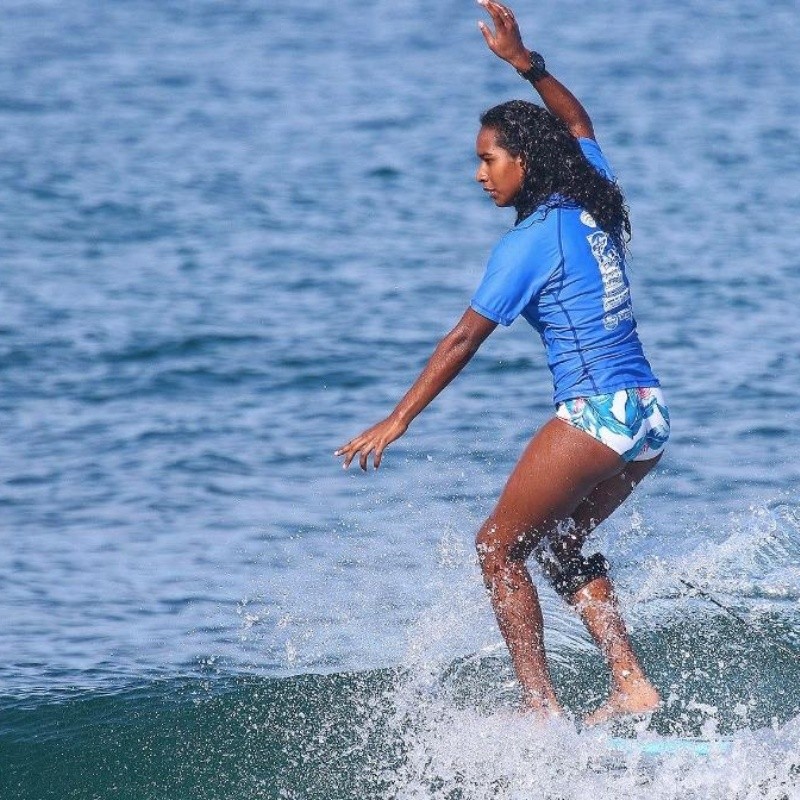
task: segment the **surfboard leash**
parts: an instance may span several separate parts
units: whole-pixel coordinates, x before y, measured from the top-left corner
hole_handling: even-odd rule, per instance
[[[747,629],[769,640],[775,647],[794,659],[800,660],[800,652],[791,645],[776,637],[772,637],[762,631],[753,625],[736,612],[729,608],[718,600],[708,592],[696,586],[683,578],[677,579],[685,586],[711,603],[721,609]]]

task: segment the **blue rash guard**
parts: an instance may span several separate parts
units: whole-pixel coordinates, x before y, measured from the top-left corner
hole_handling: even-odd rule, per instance
[[[540,333],[554,382],[554,403],[636,387],[656,387],[660,385],[644,355],[632,311],[629,283],[625,271],[624,256],[610,236],[600,229],[587,211],[567,203],[549,210],[540,207],[503,236],[492,252],[484,276],[471,301],[471,307],[484,317],[508,327],[520,314]],[[613,181],[613,174],[597,143],[590,139],[578,139],[579,144],[588,161],[605,176]]]

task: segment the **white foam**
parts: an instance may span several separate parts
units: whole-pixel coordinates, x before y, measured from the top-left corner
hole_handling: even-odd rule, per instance
[[[390,727],[401,743],[402,763],[384,776],[391,788],[390,796],[403,800],[525,800],[532,798],[615,800],[800,800],[800,715],[788,713],[768,727],[751,730],[748,721],[758,704],[757,695],[726,698],[725,709],[742,729],[720,735],[719,710],[711,700],[687,696],[686,688],[694,679],[714,681],[715,670],[725,676],[726,665],[715,664],[707,675],[702,666],[689,666],[666,699],[667,712],[679,721],[688,719],[709,747],[707,752],[662,744],[666,734],[644,729],[635,734],[642,742],[656,745],[619,748],[608,730],[579,730],[571,720],[542,725],[516,711],[517,690],[503,643],[494,624],[471,551],[461,545],[459,537],[447,533],[440,546],[439,602],[423,613],[410,630],[401,678],[390,694],[394,712]],[[700,541],[692,551],[655,558],[637,585],[621,583],[627,615],[637,617],[657,642],[663,620],[680,620],[688,605],[675,584],[676,574],[718,590],[741,588],[742,579],[759,585],[764,576],[780,575],[782,557],[800,551],[797,521],[790,507],[763,507],[731,520],[730,529],[713,541]],[[589,641],[574,630],[571,613],[547,591],[541,591],[550,659],[567,663]],[[635,514],[629,536],[640,537],[647,525]],[[629,538],[614,530],[600,547],[623,543]]]
[[[698,753],[686,748],[667,749],[656,755],[639,746],[622,751],[607,731],[592,730],[580,732],[568,721],[543,725],[509,709],[483,714],[469,708],[460,708],[443,697],[421,696],[405,687],[398,690],[395,726],[405,750],[402,766],[385,777],[392,787],[391,796],[403,800],[449,800],[455,797],[473,800],[526,800],[532,798],[617,800],[622,797],[632,800],[733,800],[799,800],[800,790],[800,717],[773,729],[739,732],[715,747],[711,736],[707,753]],[[658,741],[658,737],[640,733],[645,742]]]

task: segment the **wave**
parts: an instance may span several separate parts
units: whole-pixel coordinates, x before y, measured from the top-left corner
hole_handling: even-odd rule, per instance
[[[403,668],[276,677],[219,673],[162,679],[135,686],[0,698],[0,796],[23,799],[78,798],[244,800],[260,798],[348,800],[371,798],[450,800],[538,797],[560,800],[585,797],[660,800],[683,798],[796,800],[800,795],[800,659],[781,658],[768,644],[775,631],[742,632],[730,618],[712,610],[694,614],[638,636],[635,643],[667,702],[647,726],[626,730],[629,737],[700,736],[712,741],[724,736],[730,748],[706,756],[677,751],[656,759],[614,749],[607,730],[582,730],[572,721],[541,727],[516,711],[517,692],[506,654],[494,645],[441,666],[431,662],[424,647]],[[560,648],[552,671],[564,703],[577,720],[607,692],[605,672],[593,651],[577,646]]]
[[[506,652],[489,620],[486,599],[476,590],[473,555],[456,533],[445,534],[439,547],[437,603],[409,623],[407,645],[396,668],[276,676],[234,673],[230,665],[118,685],[94,683],[93,688],[25,690],[0,695],[0,797],[22,800],[108,798],[123,800],[309,800],[484,800],[616,798],[639,800],[800,800],[800,661],[796,557],[800,549],[800,515],[795,504],[775,502],[734,518],[714,539],[691,530],[683,542],[653,540],[644,521],[634,513],[631,525],[609,529],[597,545],[613,559],[624,609],[632,611],[634,644],[665,702],[650,721],[621,730],[582,730],[577,721],[602,702],[609,688],[607,670],[573,618],[552,593],[541,591],[554,684],[571,719],[543,727],[517,712],[518,692]],[[638,738],[696,737],[728,744],[703,756],[683,749],[648,758],[635,748],[621,752],[612,746],[611,732]],[[688,591],[682,580],[703,592]]]

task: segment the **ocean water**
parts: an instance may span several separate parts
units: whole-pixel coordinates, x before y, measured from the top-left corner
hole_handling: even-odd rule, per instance
[[[522,321],[493,335],[465,371],[388,452],[380,472],[343,472],[331,452],[390,410],[467,303],[493,244],[513,220],[474,184],[476,117],[496,101],[528,96],[525,83],[487,51],[475,24],[483,12],[470,2],[184,0],[4,0],[0,16],[0,798],[143,800],[597,798],[796,799],[800,797],[800,443],[798,416],[800,262],[796,240],[800,162],[800,26],[794,2],[700,1],[517,4],[525,39],[584,102],[631,205],[634,235],[630,265],[639,330],[669,399],[675,432],[660,468],[595,536],[610,560],[636,647],[667,702],[649,724],[623,732],[631,737],[698,736],[731,743],[702,757],[679,751],[656,759],[613,750],[607,732],[536,726],[515,713],[516,687],[478,575],[471,542],[524,444],[550,413],[550,380],[538,342]],[[600,659],[568,610],[543,587],[548,646],[559,693],[576,718],[601,702],[608,683]]]

